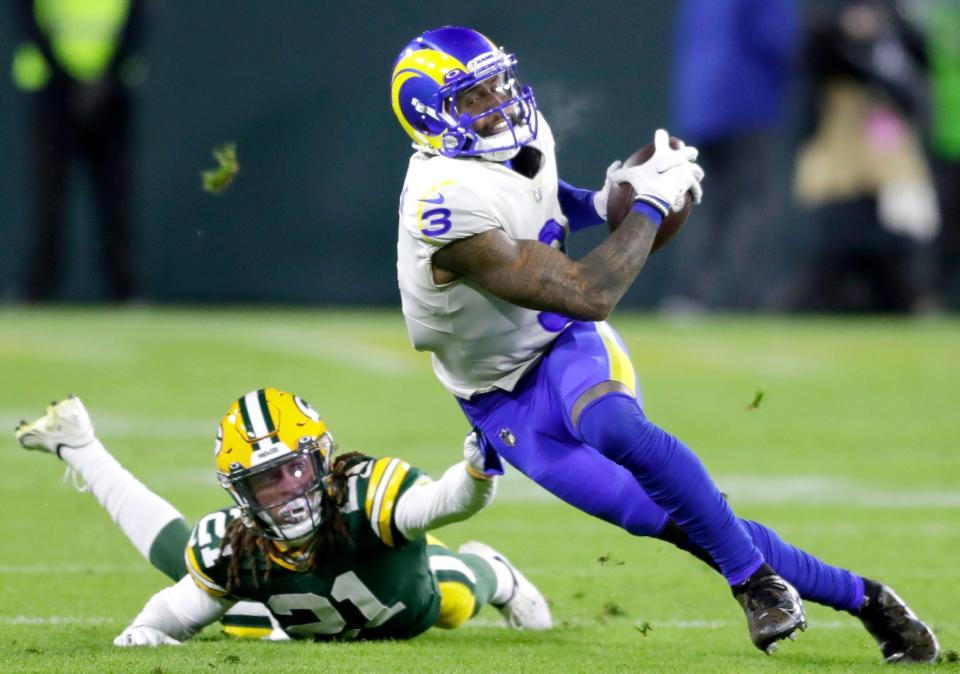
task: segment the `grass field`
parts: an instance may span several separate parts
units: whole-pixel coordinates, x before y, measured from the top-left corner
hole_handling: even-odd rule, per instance
[[[462,630],[433,630],[408,643],[278,644],[229,641],[212,627],[183,648],[115,649],[109,644],[166,579],[139,556],[88,494],[79,494],[60,481],[62,465],[50,457],[21,451],[9,431],[0,441],[3,516],[0,562],[0,672],[58,672],[475,671],[479,672],[768,671],[840,672],[876,670],[880,651],[854,618],[808,604],[809,630],[770,659],[751,647],[741,611],[718,575],[667,545],[630,536],[559,503],[513,471],[503,479],[497,502],[474,519],[439,532],[451,546],[476,537],[506,552],[549,596],[558,628],[540,635],[500,629],[496,612],[486,609]],[[760,520],[821,557],[892,584],[937,631],[945,652],[960,648],[960,618],[956,610],[960,580],[960,321],[717,319],[684,326],[626,314],[613,321],[631,349],[643,385],[649,414],[696,449],[740,515]],[[72,392],[82,396],[106,445],[130,470],[193,520],[227,503],[213,476],[212,446],[215,424],[232,399],[250,389],[271,385],[298,392],[324,415],[344,449],[398,455],[436,475],[459,458],[465,423],[458,408],[433,378],[427,357],[410,349],[398,310],[370,313],[244,310],[74,310],[0,311],[0,427],[11,431],[19,419],[37,417],[49,401]],[[760,387],[766,392],[757,410],[746,409]],[[955,656],[938,669],[960,672]]]

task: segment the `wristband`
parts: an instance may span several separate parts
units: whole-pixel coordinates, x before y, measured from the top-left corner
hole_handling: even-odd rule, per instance
[[[490,480],[494,476],[488,475],[482,471],[479,470],[468,463],[465,463],[466,471],[471,477],[477,480],[484,481]]]
[[[641,200],[636,200],[631,208],[631,211],[639,213],[647,217],[659,229],[660,226],[665,216],[663,212],[645,201]]]

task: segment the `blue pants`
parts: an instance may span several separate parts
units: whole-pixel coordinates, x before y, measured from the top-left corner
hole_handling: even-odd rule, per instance
[[[743,581],[764,562],[780,561],[779,571],[807,598],[843,609],[857,608],[863,597],[862,579],[845,570],[832,567],[782,542],[770,529],[737,519],[693,452],[679,440],[655,426],[644,416],[640,391],[635,372],[621,339],[607,323],[574,322],[555,340],[541,360],[527,372],[512,392],[495,391],[459,401],[468,419],[486,438],[488,470],[501,471],[499,456],[559,498],[582,510],[640,536],[658,536],[671,518],[684,530],[693,546],[704,550],[732,586]],[[610,381],[620,382],[625,390],[602,396],[582,410],[575,428],[571,416],[576,400],[595,385]]]

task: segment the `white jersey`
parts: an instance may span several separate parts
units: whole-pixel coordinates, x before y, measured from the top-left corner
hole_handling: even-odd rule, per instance
[[[530,179],[501,164],[474,158],[454,158],[418,153],[411,158],[401,199],[398,245],[398,275],[403,311],[411,341],[416,350],[432,352],[434,372],[452,394],[467,399],[476,393],[496,389],[512,390],[524,372],[541,356],[547,346],[567,324],[564,319],[514,305],[462,280],[440,286],[434,283],[431,260],[434,253],[448,243],[497,228],[515,239],[532,239],[559,246],[565,239],[568,225],[558,203],[558,181],[553,136],[543,117],[539,119],[538,139],[529,144],[544,154],[539,172]]]

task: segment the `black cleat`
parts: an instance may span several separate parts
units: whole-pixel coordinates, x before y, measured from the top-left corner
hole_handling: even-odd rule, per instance
[[[877,582],[865,579],[866,600],[861,608],[854,613],[861,621],[880,646],[885,661],[889,663],[937,663],[940,658],[940,648],[937,640],[931,629],[921,621],[897,594],[889,587]]]
[[[778,640],[786,638],[795,639],[797,630],[805,630],[807,625],[801,598],[793,587],[767,565],[763,565],[748,581],[733,588],[734,595],[745,612],[752,641],[757,648],[771,655],[775,652]]]

